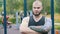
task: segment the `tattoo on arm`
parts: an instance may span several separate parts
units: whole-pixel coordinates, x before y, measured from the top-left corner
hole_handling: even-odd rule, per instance
[[[30,26],[30,30],[31,29],[37,32],[42,32],[40,33],[45,32],[47,32],[43,30],[45,29],[38,28],[35,26]]]

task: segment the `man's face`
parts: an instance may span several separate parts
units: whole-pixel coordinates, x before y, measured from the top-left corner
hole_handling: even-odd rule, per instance
[[[33,7],[33,15],[38,16],[40,15],[42,8],[42,7],[41,3],[34,3],[32,9]]]

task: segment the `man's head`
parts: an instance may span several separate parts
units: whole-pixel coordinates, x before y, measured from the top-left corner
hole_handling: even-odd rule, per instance
[[[33,2],[33,8],[32,6],[33,14],[33,15],[38,16],[41,14],[41,11],[43,7],[42,6],[42,2],[37,0]]]

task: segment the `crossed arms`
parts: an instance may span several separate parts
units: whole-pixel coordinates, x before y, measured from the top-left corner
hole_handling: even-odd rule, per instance
[[[52,26],[52,24],[51,19],[45,19],[45,24],[42,26],[30,26],[30,30],[31,29],[37,32],[47,32],[51,30]]]
[[[20,26],[20,32],[23,34],[31,34],[29,33],[34,34],[41,34],[41,32],[49,32],[47,31],[51,30],[52,24],[51,25],[51,20],[49,18],[47,22],[47,19],[45,24],[43,25],[45,26],[29,26],[28,28],[28,19],[26,18],[24,18],[21,25]]]

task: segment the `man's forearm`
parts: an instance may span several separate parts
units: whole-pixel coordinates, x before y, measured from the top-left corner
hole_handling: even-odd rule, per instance
[[[30,30],[31,29],[37,32],[48,32],[43,29],[44,27],[39,26],[41,27],[37,26],[30,26]]]
[[[28,27],[22,27],[21,29],[20,27],[20,32],[31,33],[39,33],[33,30]]]
[[[35,31],[30,29],[31,28],[28,28],[24,29],[26,28],[20,30],[21,32],[21,34],[42,34]],[[23,31],[22,32],[22,30],[23,30]]]

